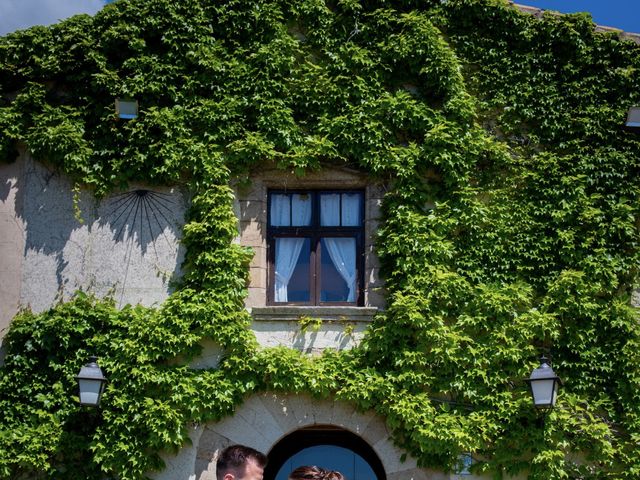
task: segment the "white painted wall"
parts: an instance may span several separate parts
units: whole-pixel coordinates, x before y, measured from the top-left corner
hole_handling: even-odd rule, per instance
[[[176,187],[148,187],[133,184],[129,191],[147,189],[154,193],[137,195],[118,192],[99,200],[88,189],[79,189],[74,200],[74,184],[51,167],[35,161],[24,153],[15,163],[0,166],[0,330],[7,327],[19,307],[28,307],[37,312],[48,309],[60,299],[67,300],[79,289],[93,293],[101,297],[111,295],[119,307],[129,304],[153,305],[161,303],[171,292],[171,282],[180,276],[184,252],[180,242],[188,200],[188,195]]]

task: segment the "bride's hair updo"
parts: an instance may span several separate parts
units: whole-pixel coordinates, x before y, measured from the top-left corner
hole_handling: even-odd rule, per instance
[[[292,471],[289,476],[289,480],[345,480],[345,477],[340,472],[329,470],[315,466],[301,466]]]

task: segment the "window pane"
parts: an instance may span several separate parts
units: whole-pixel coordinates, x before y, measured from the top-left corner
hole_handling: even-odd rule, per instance
[[[347,193],[342,195],[342,226],[361,226],[361,205],[362,195],[359,193]]]
[[[356,242],[355,238],[349,237],[339,237],[337,238],[323,238],[321,241],[321,286],[320,301],[325,302],[356,302],[357,284],[356,277]]]
[[[340,194],[336,193],[332,194],[321,194],[320,198],[321,222],[321,226],[340,226]]]
[[[290,202],[289,195],[279,194],[275,194],[271,196],[271,204],[270,221],[272,226],[290,226]]]
[[[321,226],[360,226],[362,223],[361,215],[362,205],[362,193],[332,193],[330,194],[322,194],[320,199],[321,217]]]
[[[276,238],[275,243],[275,275],[274,298],[275,302],[308,302],[310,298],[309,273],[310,247],[310,240],[307,238]]]
[[[307,194],[293,194],[291,198],[292,218],[292,226],[307,226],[311,224],[312,206],[311,195]]]

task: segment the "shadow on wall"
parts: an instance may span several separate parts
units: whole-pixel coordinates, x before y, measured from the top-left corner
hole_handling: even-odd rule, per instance
[[[4,202],[8,199],[10,191],[11,191],[13,187],[14,189],[16,184],[12,183],[11,179],[7,179],[4,183],[0,183],[0,202]]]
[[[176,213],[175,209],[180,207],[173,194],[145,189],[138,189],[117,194],[103,201],[102,215],[97,220],[102,227],[107,226],[112,230],[114,243],[131,242],[141,249],[143,255],[147,255],[147,250],[151,247],[157,259],[159,256],[158,249],[156,243],[163,240],[168,248],[172,248],[178,235]]]
[[[163,301],[171,292],[173,281],[181,276],[181,266],[184,256],[184,249],[179,243],[188,202],[187,195],[175,188],[139,189],[114,194],[102,200],[96,199],[90,191],[75,188],[68,179],[45,165],[29,160],[25,168],[23,202],[19,212],[26,226],[26,238],[23,269],[21,303],[39,311],[49,308],[57,299],[68,299],[73,292],[80,289],[92,292],[99,296],[112,295],[120,307],[128,303],[150,305]]]
[[[339,323],[325,322],[315,327],[296,331],[293,337],[292,347],[303,352],[319,354],[326,348],[334,348],[338,350],[343,350],[353,345],[354,340],[352,335],[349,332],[347,326]]]

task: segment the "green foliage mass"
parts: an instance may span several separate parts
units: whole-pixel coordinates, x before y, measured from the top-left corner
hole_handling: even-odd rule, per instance
[[[0,478],[143,478],[146,472],[163,467],[157,452],[182,448],[190,422],[215,421],[230,413],[250,394],[268,390],[342,399],[386,417],[396,442],[424,466],[451,470],[462,451],[484,460],[475,468],[497,476],[525,471],[533,479],[640,478],[640,338],[636,313],[629,303],[640,259],[638,244],[640,140],[621,128],[628,106],[640,103],[640,48],[609,33],[596,33],[587,15],[530,17],[499,0],[404,1],[309,0],[118,0],[93,17],[78,16],[48,28],[36,27],[0,38],[0,156],[10,162],[19,143],[102,195],[133,180],[162,183],[187,181],[194,199],[184,231],[187,272],[176,292],[158,309],[116,306],[83,294],[38,316],[26,311],[15,319],[5,340],[7,355],[0,376]],[[388,309],[379,314],[359,348],[309,357],[290,349],[260,349],[248,327],[250,319],[243,307],[250,253],[231,242],[236,232],[229,181],[244,175],[267,160],[300,175],[327,165],[347,165],[389,185],[377,246],[387,286]],[[521,381],[537,364],[537,356],[545,347],[553,349],[554,367],[565,382],[558,404],[542,426]],[[100,412],[83,412],[71,397],[75,372],[95,352],[111,380]],[[218,369],[194,371],[187,366],[205,337],[219,343],[227,353]],[[140,100],[139,118],[125,122],[114,119],[113,100],[124,95]]]

